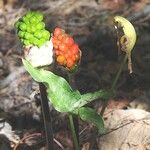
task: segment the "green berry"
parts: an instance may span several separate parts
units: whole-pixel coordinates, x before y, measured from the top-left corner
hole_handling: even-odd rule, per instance
[[[36,40],[36,43],[38,39],[34,37],[33,37],[29,39],[31,41],[29,42],[33,44],[36,45],[35,42]]]
[[[50,39],[50,35],[49,31],[45,30],[43,30],[42,33],[42,37],[47,40],[49,40]]]
[[[31,27],[29,26],[27,26],[27,31],[28,33],[32,33]]]
[[[36,39],[34,39],[33,44],[37,46],[39,44],[40,40]]]
[[[40,12],[36,12],[36,14],[35,15],[39,22],[41,22],[42,21],[44,17],[43,16]]]
[[[30,29],[32,33],[36,32],[36,30],[35,26],[30,26]]]
[[[27,27],[28,26],[24,23],[20,23],[20,24],[19,28],[23,31],[26,31]]]
[[[26,46],[30,45],[30,41],[28,40],[24,40],[23,44]]]
[[[19,19],[15,24],[15,26],[18,30],[20,23]]]
[[[29,19],[25,16],[23,16],[22,19],[23,22],[25,23],[29,21]]]
[[[33,14],[30,10],[29,12],[27,12],[25,16],[29,19],[33,16]]]
[[[39,47],[40,47],[46,42],[45,39],[41,38],[43,39],[40,39],[37,45]]]
[[[30,19],[30,23],[33,24],[34,23],[38,23],[39,22],[37,18],[34,16],[33,15]]]
[[[22,44],[24,43],[24,39],[22,39],[20,40]]]
[[[25,36],[25,32],[21,31],[19,31],[18,34],[19,37],[22,38]]]
[[[29,39],[33,38],[33,35],[30,33],[26,32],[24,36],[25,39]]]
[[[34,34],[35,37],[39,39],[42,37],[42,32],[40,31],[36,31]]]
[[[18,35],[20,38],[22,44],[26,46],[29,45],[35,45],[39,47],[43,45],[46,41],[48,41],[50,37],[50,33],[46,30],[45,29],[45,25],[43,21],[41,20],[43,20],[43,16],[40,12],[34,11],[30,11],[15,23],[15,26],[18,30]]]
[[[45,23],[41,22],[37,24],[36,27],[37,30],[40,30],[45,28]]]
[[[44,43],[40,41],[39,42],[37,45],[39,47],[41,47]]]

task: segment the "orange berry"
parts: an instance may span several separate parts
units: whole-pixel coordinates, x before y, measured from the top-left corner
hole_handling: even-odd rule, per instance
[[[53,47],[56,49],[58,49],[58,45],[54,44]]]
[[[80,58],[80,54],[77,54],[76,56],[76,60],[77,62]]]
[[[64,41],[66,37],[67,37],[69,36],[65,33],[63,33],[62,36],[62,41],[64,44],[63,40]]]
[[[68,57],[72,57],[73,53],[72,55],[72,51],[69,50],[67,53],[68,55]]]
[[[57,39],[55,44],[59,46],[61,43],[62,42],[58,40]]]
[[[79,50],[79,48],[77,44],[73,44],[73,46],[71,48],[73,54],[77,54]]]
[[[58,49],[57,51],[56,49],[55,54],[58,56],[60,54]]]
[[[64,56],[59,55],[57,58],[57,62],[62,65],[63,65],[65,60]]]
[[[63,43],[67,44],[67,41],[69,38],[67,34],[62,40]]]
[[[72,59],[70,58],[67,59],[67,65],[66,63],[67,68],[69,68],[73,67],[74,63]]]
[[[55,44],[57,40],[57,38],[56,37],[52,37],[52,41],[54,45]]]
[[[70,46],[73,45],[74,41],[71,37],[67,36],[64,38],[63,38],[62,42],[66,44],[68,45],[66,46]]]
[[[62,52],[66,52],[68,49],[68,48],[65,44],[61,43],[59,46],[59,50],[64,51]]]
[[[73,56],[71,57],[74,62],[76,61],[76,56],[75,55],[71,55]]]
[[[61,41],[63,39],[63,35],[61,34],[60,35],[59,34],[57,38],[59,38],[57,39]]]
[[[72,46],[74,43],[74,41],[72,37],[69,37],[69,39],[68,46]]]
[[[68,53],[65,53],[64,55],[67,60],[68,57]]]
[[[56,36],[56,37],[61,34],[63,30],[60,28],[56,27],[54,31],[54,36]]]

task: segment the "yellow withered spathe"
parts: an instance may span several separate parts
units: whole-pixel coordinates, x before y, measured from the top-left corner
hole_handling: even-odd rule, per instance
[[[126,52],[126,53],[128,57],[128,68],[130,71],[130,73],[134,72],[132,70],[131,53],[131,52],[136,42],[136,34],[135,30],[133,26],[128,20],[123,17],[119,16],[115,16],[114,19],[114,23],[116,30],[120,30],[118,31],[117,32],[118,41],[117,42],[119,49],[125,52]],[[119,32],[121,31],[122,33],[120,34]]]

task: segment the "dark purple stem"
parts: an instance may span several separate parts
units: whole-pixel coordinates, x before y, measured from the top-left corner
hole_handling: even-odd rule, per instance
[[[45,85],[43,83],[39,83],[39,86],[41,98],[41,104],[42,112],[44,123],[45,130],[46,144],[46,150],[54,150],[53,134],[52,125],[52,119],[50,113],[48,101],[46,89]]]

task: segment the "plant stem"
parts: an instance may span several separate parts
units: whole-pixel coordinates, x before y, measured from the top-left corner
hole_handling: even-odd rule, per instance
[[[69,118],[70,125],[73,138],[74,146],[75,146],[75,150],[79,150],[79,146],[76,134],[75,130],[74,121],[73,123],[73,118],[72,114],[68,114]]]
[[[75,134],[75,136],[77,140],[77,144],[79,145],[79,125],[78,116],[76,115],[72,115],[73,124],[75,132],[74,130]],[[74,90],[75,88],[74,75],[73,73],[68,73],[68,77],[69,83]],[[76,145],[75,143],[73,144]],[[73,141],[75,142],[75,140]],[[74,136],[73,137],[74,139]]]
[[[127,54],[126,54],[123,60],[117,73],[114,80],[113,81],[111,88],[111,91],[114,91],[116,87],[117,82],[120,76],[123,69],[124,65],[127,60],[128,57]],[[108,99],[104,101],[104,104],[101,111],[101,112],[102,117],[108,104],[108,100],[110,99]]]
[[[42,112],[44,123],[45,130],[46,142],[46,150],[54,150],[53,137],[52,122],[51,116],[50,115],[48,101],[47,97],[46,88],[44,84],[43,83],[39,83],[39,87],[41,96],[41,104]]]
[[[119,78],[125,63],[127,60],[127,56],[126,54],[123,60],[117,73],[114,80],[113,81],[111,88],[111,90],[115,90],[116,86],[116,84]]]

